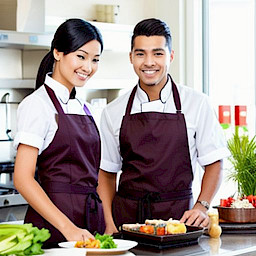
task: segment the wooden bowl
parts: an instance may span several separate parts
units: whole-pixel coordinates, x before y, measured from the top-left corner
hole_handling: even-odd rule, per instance
[[[256,223],[256,208],[234,208],[217,206],[213,208],[217,208],[219,213],[219,219],[225,221],[225,222],[244,223]]]

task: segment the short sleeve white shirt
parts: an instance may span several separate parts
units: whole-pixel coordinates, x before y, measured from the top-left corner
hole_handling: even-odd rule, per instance
[[[219,123],[216,115],[207,95],[196,91],[186,86],[176,85],[180,96],[182,112],[184,114],[187,128],[189,148],[193,173],[196,169],[196,162],[203,166],[213,163],[230,155],[226,142],[223,131]],[[101,163],[100,168],[109,172],[117,172],[121,170],[122,166],[122,159],[120,153],[119,134],[122,121],[131,92],[131,89],[130,91],[116,99],[106,106],[102,113],[100,127],[102,146]],[[160,99],[150,102],[146,93],[137,84],[137,88],[132,107],[131,114],[142,112],[148,112],[152,111],[157,112],[176,113],[176,110],[173,98],[171,82],[170,79],[160,93]]]
[[[19,104],[17,112],[17,132],[15,136],[14,143],[15,150],[19,144],[24,144],[29,145],[35,147],[39,149],[39,155],[47,148],[53,139],[57,130],[57,125],[55,116],[57,112],[44,86],[42,86],[29,95]],[[83,109],[84,103],[83,97],[79,97],[76,92],[75,99],[70,99],[70,94],[68,89],[63,85],[55,80],[48,73],[46,76],[45,82],[54,92],[65,114],[73,114],[86,115]],[[94,111],[87,102],[86,105],[90,111]]]

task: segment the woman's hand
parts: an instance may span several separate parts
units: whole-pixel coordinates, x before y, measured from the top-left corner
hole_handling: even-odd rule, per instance
[[[113,235],[111,234],[115,233],[118,233],[118,231],[115,225],[108,225],[107,227],[106,225],[105,234]]]
[[[73,225],[73,226],[68,228],[64,231],[62,233],[68,241],[81,241],[86,240],[90,238],[94,238],[94,237],[88,230],[79,228],[77,226]]]

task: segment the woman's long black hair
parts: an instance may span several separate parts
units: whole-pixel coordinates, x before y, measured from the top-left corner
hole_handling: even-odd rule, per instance
[[[69,19],[61,24],[56,31],[53,38],[50,51],[48,52],[41,62],[38,71],[36,81],[36,89],[40,87],[44,83],[46,74],[53,71],[54,59],[53,50],[56,49],[60,52],[62,52],[66,55],[67,54],[75,51],[85,44],[93,40],[97,40],[101,46],[101,53],[103,50],[103,43],[102,36],[98,29],[87,21],[80,19]]]

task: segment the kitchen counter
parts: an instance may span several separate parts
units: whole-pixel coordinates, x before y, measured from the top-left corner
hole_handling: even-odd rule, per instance
[[[199,243],[197,245],[185,246],[187,247],[172,248],[160,250],[152,248],[139,245],[132,249],[120,255],[121,256],[149,255],[184,256],[208,256],[213,255],[232,256],[237,255],[256,256],[256,234],[222,234],[221,238],[217,239],[210,238],[209,236],[204,235],[199,239]],[[64,249],[50,249],[45,251],[45,255],[50,256],[60,255],[64,252],[60,251]],[[71,255],[78,256],[83,255],[79,252],[73,252],[73,250]],[[70,249],[67,249],[66,254],[63,255],[70,255]],[[103,254],[106,255],[111,255],[109,254]],[[88,253],[87,255],[92,255]],[[118,253],[114,255],[119,255]],[[58,253],[61,252],[61,254]]]
[[[198,244],[183,247],[163,249],[161,250],[150,247],[141,246],[139,245],[123,254],[120,254],[120,256],[148,255],[185,256],[195,256],[199,255],[202,256],[219,255],[232,256],[237,255],[256,256],[256,234],[249,234],[237,233],[235,234],[222,234],[220,238],[216,239],[211,238],[208,236],[204,235],[199,238]],[[57,253],[56,249],[52,249],[48,250],[45,250],[47,256],[63,255]],[[17,221],[13,222],[6,222],[12,224],[22,224],[22,221],[18,222]],[[73,256],[78,256],[82,254],[72,253]]]
[[[244,255],[249,256],[256,255],[256,234],[222,234],[219,239],[214,239],[204,235],[199,238],[199,242],[197,245],[193,245],[184,247],[176,248],[172,248],[160,250],[138,246],[130,250],[134,255],[167,255],[184,256],[188,255],[193,256],[200,255],[225,255],[229,256],[238,255]]]

